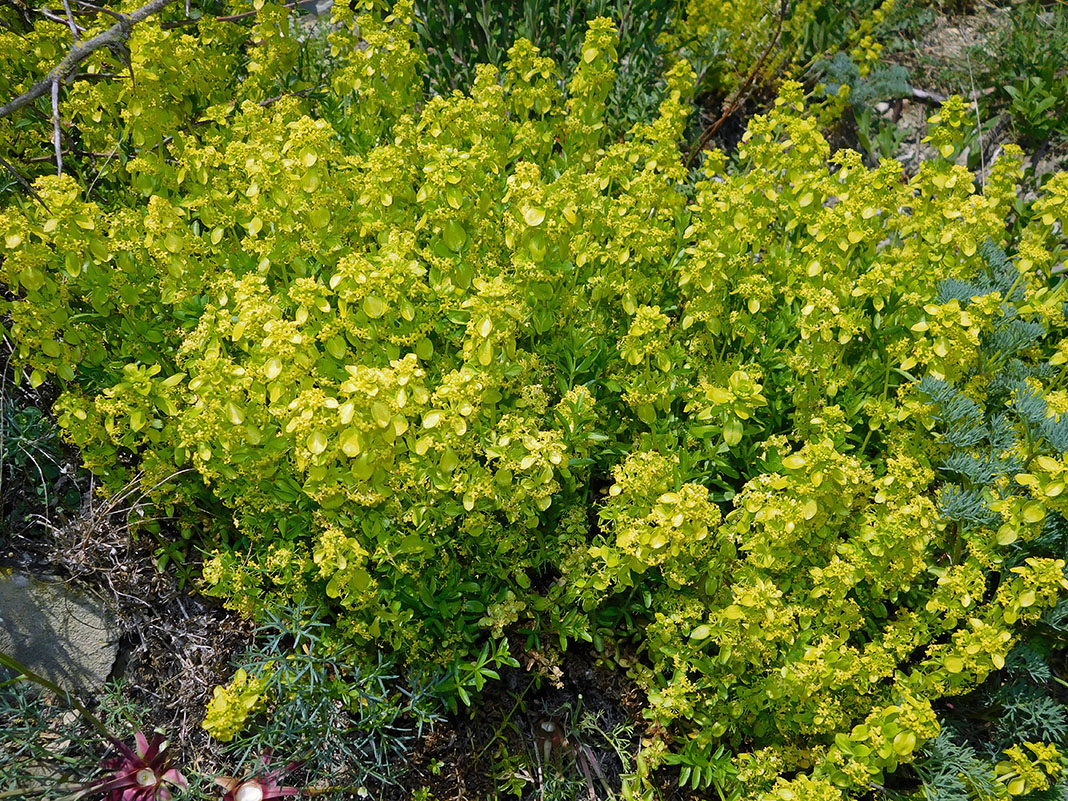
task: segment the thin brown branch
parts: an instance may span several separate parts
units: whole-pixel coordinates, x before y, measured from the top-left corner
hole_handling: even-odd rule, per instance
[[[69,26],[70,22],[70,19],[59,16],[50,12],[45,9],[35,9],[34,12],[45,19],[55,23]]]
[[[222,22],[234,22],[249,18],[258,14],[258,10],[254,10],[233,15],[215,17],[215,21]],[[191,18],[187,17],[188,18],[170,21],[163,23],[161,27],[165,29],[184,26],[195,25],[200,21],[200,18]],[[299,4],[294,2],[283,5],[282,7],[291,10],[297,8]]]
[[[704,132],[700,140],[691,151],[685,165],[688,170],[699,152],[703,149],[714,134],[739,107],[746,98],[753,82],[762,71],[768,58],[778,43],[788,11],[788,0],[781,0],[780,6],[777,16],[776,28],[767,46],[749,73],[745,81],[734,94],[730,102],[717,120],[712,123]]]
[[[63,156],[73,155],[80,156],[87,156],[93,158],[106,158],[110,156],[110,153],[95,152],[71,148],[65,148],[62,152]],[[32,157],[23,159],[23,163],[30,164],[49,162],[54,161],[56,157],[54,153],[48,155]]]
[[[29,181],[10,164],[0,156],[0,165],[11,174],[23,189],[47,211],[51,211]]]
[[[74,72],[77,66],[102,47],[122,47],[128,39],[133,26],[160,11],[175,0],[150,0],[150,2],[128,15],[121,15],[121,19],[108,29],[90,39],[76,44],[70,51],[46,76],[36,83],[26,92],[0,107],[0,118],[6,117],[18,110],[29,105],[46,94],[54,83],[66,81]]]
[[[121,22],[123,18],[122,14],[111,9],[80,0],[75,0],[76,3],[86,9],[95,14],[103,13],[112,17]]]
[[[249,17],[256,15],[258,11],[255,10],[225,17],[216,17],[216,21],[234,21]],[[297,3],[294,2],[283,5],[282,7],[288,9],[293,9],[297,7]]]
[[[95,73],[82,72],[71,75],[71,81],[90,81],[113,80],[124,80],[130,77],[128,74],[114,73]]]
[[[304,89],[284,93],[261,101],[257,104],[262,107],[266,107],[287,97],[305,97],[312,92],[324,88],[325,84],[308,87]]]

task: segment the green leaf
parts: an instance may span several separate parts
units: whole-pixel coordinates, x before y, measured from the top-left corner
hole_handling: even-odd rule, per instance
[[[527,224],[532,227],[540,226],[546,216],[544,208],[533,207],[528,207],[524,213],[524,219]]]
[[[723,441],[730,447],[734,447],[740,443],[744,431],[744,427],[742,421],[736,417],[732,416],[723,427]]]
[[[306,443],[309,451],[314,455],[318,455],[324,452],[328,445],[329,440],[325,433],[321,431],[315,431],[308,436]]]
[[[362,302],[362,309],[367,316],[372,319],[377,319],[383,316],[386,310],[386,305],[383,300],[375,295],[367,295]]]
[[[443,238],[448,248],[454,252],[459,252],[463,247],[467,240],[467,233],[464,227],[460,222],[451,219],[445,223],[443,231]]]
[[[361,568],[356,568],[352,570],[349,585],[358,592],[364,592],[371,586],[371,576],[367,571]]]

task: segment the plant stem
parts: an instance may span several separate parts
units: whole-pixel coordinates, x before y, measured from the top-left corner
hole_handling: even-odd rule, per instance
[[[41,787],[23,788],[18,788],[11,790],[0,792],[0,799],[23,797],[34,795],[41,795],[52,790],[58,788],[39,786]],[[78,797],[82,794],[81,787],[70,785],[61,789],[73,791],[68,795],[57,800],[59,801],[67,801]]]
[[[104,739],[111,742],[114,738],[100,720],[94,715],[75,697],[69,692],[50,680],[36,673],[14,658],[3,652],[0,652],[0,664],[20,674],[27,679],[51,691],[58,697],[81,714]]]

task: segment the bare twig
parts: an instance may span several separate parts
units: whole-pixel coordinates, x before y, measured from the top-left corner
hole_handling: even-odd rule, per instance
[[[6,117],[18,110],[32,103],[47,93],[53,84],[66,81],[74,72],[75,68],[101,47],[122,48],[129,37],[133,26],[160,11],[175,0],[150,0],[150,2],[128,15],[120,15],[121,19],[108,29],[90,39],[76,44],[70,51],[46,76],[36,83],[27,91],[0,107],[0,118]]]
[[[55,79],[52,83],[51,88],[53,135],[56,161],[57,163],[57,175],[62,176],[63,166],[61,132],[59,109],[59,80]]]
[[[30,451],[20,445],[19,449],[29,460],[33,464],[37,471],[40,479],[44,497],[44,508],[46,517],[49,509],[48,488],[48,483],[42,468],[34,454]]]
[[[266,107],[287,97],[305,97],[310,93],[318,90],[324,88],[325,84],[308,87],[304,89],[284,93],[258,102],[261,107]],[[206,120],[204,121],[198,121],[198,123],[203,122],[209,122]]]
[[[215,21],[224,22],[234,22],[249,18],[258,14],[258,10],[254,10],[227,16],[219,16],[215,17]],[[166,29],[171,28],[197,24],[201,18],[189,18],[187,9],[187,18],[170,21],[163,23],[162,27]],[[281,7],[292,10],[298,7],[298,3],[293,2],[284,5]]]
[[[250,11],[228,16],[216,17],[216,21],[225,21],[227,22],[239,20],[254,16],[259,12],[256,10]],[[283,5],[283,8],[292,9],[296,7],[296,3],[291,3]]]
[[[96,174],[86,190],[86,196],[90,195],[97,182],[100,178],[104,170],[118,151],[126,134],[125,129],[120,136],[113,149],[106,156],[103,164],[97,170]]]
[[[48,20],[57,23],[67,25],[69,27],[71,20],[57,15],[50,12],[45,9],[35,9],[35,13]]]
[[[936,92],[931,92],[916,88],[912,88],[911,98],[916,101],[930,105],[939,106],[945,102],[946,97]]]
[[[89,151],[76,148],[67,147],[63,149],[62,154],[66,156],[70,155],[87,156],[91,158],[105,158],[109,156],[109,153]],[[49,155],[27,158],[22,161],[27,164],[50,162],[55,160],[55,153]]]
[[[122,14],[113,10],[90,3],[83,0],[74,0],[77,4],[95,13],[103,13],[112,17],[121,22],[124,18]]]
[[[77,43],[80,39],[79,29],[74,21],[72,12],[70,7],[69,0],[63,0],[64,9],[74,42]]]
[[[79,72],[71,76],[70,81],[83,81],[123,80],[131,76],[126,74],[116,73],[99,73]]]
[[[685,165],[688,170],[699,152],[705,147],[710,139],[726,121],[740,106],[745,100],[754,81],[764,68],[766,62],[779,40],[788,11],[788,0],[781,0],[774,32],[765,49],[750,71],[745,81],[734,94],[727,106],[718,119],[707,128],[699,141],[691,151]]]
[[[0,156],[0,165],[12,175],[22,188],[42,206],[46,211],[50,211],[48,207],[29,181],[23,176],[9,163]]]

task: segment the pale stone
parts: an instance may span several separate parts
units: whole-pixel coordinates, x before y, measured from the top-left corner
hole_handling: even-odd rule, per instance
[[[65,688],[81,693],[102,691],[116,659],[118,648],[118,634],[105,609],[91,599],[66,587],[60,580],[39,579],[8,571],[0,573],[0,649],[36,672]]]

